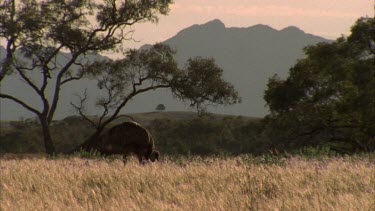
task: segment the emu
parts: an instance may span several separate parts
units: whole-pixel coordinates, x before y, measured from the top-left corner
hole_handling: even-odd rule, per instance
[[[135,122],[124,122],[111,128],[102,135],[83,144],[79,148],[86,151],[91,151],[95,150],[105,155],[114,155],[118,154],[123,156],[124,165],[127,160],[127,156],[132,153],[136,155],[138,159],[140,164],[142,164],[144,160],[147,161],[151,160],[153,163],[155,160],[159,160],[159,152],[155,150],[154,141],[152,136],[149,131],[137,123]]]

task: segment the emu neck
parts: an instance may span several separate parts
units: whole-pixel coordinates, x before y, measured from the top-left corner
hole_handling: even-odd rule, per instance
[[[90,151],[90,150],[95,148],[96,144],[99,142],[100,138],[100,132],[97,131],[93,134],[83,142],[83,143],[72,150],[67,153],[69,154],[73,154],[71,153],[77,152],[81,150]]]

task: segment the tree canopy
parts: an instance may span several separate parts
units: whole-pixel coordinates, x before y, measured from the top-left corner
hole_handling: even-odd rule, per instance
[[[101,108],[101,114],[98,115],[98,119],[92,120],[85,112],[87,108],[86,102],[87,96],[85,92],[78,103],[72,103],[80,115],[92,124],[96,129],[96,133],[86,141],[89,141],[96,138],[104,128],[107,125],[118,117],[121,111],[131,99],[145,92],[152,91],[158,89],[169,89],[176,98],[185,101],[189,102],[190,106],[200,109],[204,108],[206,103],[224,104],[224,105],[237,103],[241,100],[237,92],[231,84],[225,81],[222,77],[223,70],[215,64],[214,59],[197,57],[188,59],[184,68],[179,68],[174,57],[176,52],[169,46],[162,44],[156,44],[148,49],[130,50],[124,59],[97,61],[88,66],[87,76],[97,81],[97,85],[102,91],[96,105]]]
[[[277,139],[274,146],[283,145],[291,146],[310,144],[314,145],[332,143],[339,143],[339,147],[353,150],[375,150],[375,35],[375,18],[360,18],[351,29],[351,35],[347,37],[342,37],[331,43],[322,43],[304,48],[307,58],[299,60],[295,66],[290,69],[287,79],[280,79],[277,75],[270,79],[264,97],[272,113],[266,118],[269,123],[269,132],[274,134]]]
[[[105,51],[114,51],[123,49],[124,41],[132,39],[133,29],[129,27],[140,22],[158,22],[158,15],[164,15],[168,13],[171,0],[146,0],[142,1],[126,0],[100,0],[96,1],[82,0],[22,0],[18,1],[12,0],[5,0],[0,2],[0,40],[6,40],[6,58],[1,62],[0,75],[0,81],[6,80],[6,75],[12,73],[16,75],[28,85],[30,90],[34,91],[40,99],[42,107],[36,107],[31,105],[24,99],[5,93],[0,93],[1,98],[13,101],[36,115],[39,119],[42,126],[46,151],[50,154],[55,152],[49,128],[59,103],[60,93],[64,86],[74,80],[80,80],[86,71],[85,67],[89,63],[86,56]],[[57,57],[64,53],[66,62],[61,63]],[[74,65],[80,67],[74,69]]]
[[[164,111],[166,108],[164,104],[158,104],[155,109],[155,110],[160,111]]]

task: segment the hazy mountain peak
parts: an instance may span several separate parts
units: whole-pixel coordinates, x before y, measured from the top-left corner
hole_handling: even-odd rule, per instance
[[[215,19],[213,20],[201,25],[202,26],[213,28],[225,28],[225,27],[224,23],[220,20],[219,19]]]
[[[293,26],[289,26],[285,28],[279,31],[281,32],[285,32],[300,33],[305,33],[305,32],[297,27]]]
[[[176,36],[185,36],[189,37],[193,34],[198,33],[196,32],[205,33],[220,33],[226,29],[224,23],[222,22],[218,19],[215,19],[213,20],[203,24],[195,24],[178,32]]]
[[[261,24],[258,24],[248,27],[248,29],[257,30],[267,30],[276,31],[275,29],[267,25]]]

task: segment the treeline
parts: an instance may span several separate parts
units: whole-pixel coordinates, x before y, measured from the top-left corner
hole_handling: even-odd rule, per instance
[[[235,116],[220,118],[208,115],[189,120],[156,119],[144,126],[153,134],[157,149],[165,155],[198,155],[202,156],[219,155],[230,155],[249,154],[258,155],[271,152],[274,153],[281,153],[286,152],[291,153],[300,152],[309,148],[322,149],[335,153],[350,154],[356,152],[355,146],[345,143],[328,141],[322,137],[313,141],[307,139],[303,137],[292,139],[277,137],[277,135],[281,135],[280,128],[275,128],[268,119],[252,119],[247,117]],[[38,121],[15,121],[10,123],[6,130],[2,127],[0,138],[0,153],[33,153],[44,152],[42,132]],[[89,137],[93,130],[89,124],[79,117],[70,117],[63,120],[55,122],[52,127],[52,135],[55,141],[56,149],[57,153],[63,153],[72,149],[80,144]]]
[[[211,155],[234,154],[251,153],[258,154],[267,151],[269,147],[264,140],[260,138],[263,128],[261,119],[250,119],[246,117],[227,117],[219,119],[210,115],[189,120],[155,119],[145,126],[154,136],[156,146],[162,153],[172,155]],[[42,132],[38,121],[12,121],[6,130],[2,127],[0,143],[0,153],[25,153],[44,152]],[[77,146],[89,137],[93,130],[89,124],[79,117],[70,117],[63,120],[55,122],[51,127],[52,135],[54,139],[57,153],[64,153]]]
[[[27,120],[11,121],[6,125],[3,123],[1,127],[0,138],[0,153],[34,153],[45,152],[42,129],[38,120],[26,119]],[[76,146],[88,137],[93,130],[90,125],[81,118],[73,116],[60,121],[55,121],[52,125],[51,130],[51,134],[55,141],[57,153],[62,153]]]
[[[151,122],[150,129],[154,135],[157,142],[157,147],[163,152],[168,154],[197,155],[220,155],[231,154],[229,155],[246,153],[259,154],[265,152],[269,147],[265,141],[261,139],[262,125],[262,121],[258,120],[249,120],[248,118],[240,117],[228,117],[221,120],[215,120],[208,117],[203,117],[190,120],[182,121],[157,119]]]

